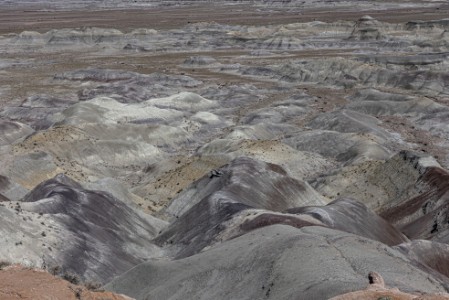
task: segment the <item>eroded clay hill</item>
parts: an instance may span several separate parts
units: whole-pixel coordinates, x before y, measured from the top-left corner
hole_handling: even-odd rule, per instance
[[[137,299],[449,299],[449,184],[449,126],[449,35],[448,6],[444,1],[382,1],[372,2],[330,1],[174,2],[148,1],[49,1],[20,3],[0,0],[0,55],[0,263],[23,265],[0,271],[0,297],[44,299],[49,291],[62,291],[49,297],[92,299],[121,299],[112,293],[95,294],[30,268],[42,269],[59,277]],[[30,291],[16,277],[30,278],[30,287],[41,279],[46,283]],[[16,21],[10,16],[23,16],[22,24]]]

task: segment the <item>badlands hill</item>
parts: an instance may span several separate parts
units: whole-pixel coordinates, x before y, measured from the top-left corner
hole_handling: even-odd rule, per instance
[[[37,1],[0,1],[0,267],[0,299],[34,298],[140,299],[449,299],[449,126],[449,34],[448,7],[445,1],[256,1],[209,2],[201,1]],[[87,291],[94,286],[104,294]]]

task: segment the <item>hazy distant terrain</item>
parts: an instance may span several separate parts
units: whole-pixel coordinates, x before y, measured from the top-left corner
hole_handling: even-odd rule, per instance
[[[412,299],[425,294],[422,299],[449,299],[449,219],[448,215],[449,165],[449,24],[447,3],[443,1],[90,1],[0,1],[0,262],[42,269],[76,283],[97,287],[138,299],[380,299]],[[19,287],[0,283],[0,297]],[[15,269],[0,271],[5,278]]]

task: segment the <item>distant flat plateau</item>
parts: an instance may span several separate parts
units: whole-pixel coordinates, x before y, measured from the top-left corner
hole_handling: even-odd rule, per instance
[[[206,3],[201,5],[174,7],[111,8],[102,9],[97,7],[90,9],[81,8],[53,9],[46,9],[41,5],[17,8],[0,3],[0,34],[11,33],[17,33],[28,30],[43,32],[53,29],[70,28],[84,26],[107,27],[128,30],[139,28],[167,29],[178,28],[189,23],[206,22],[216,22],[221,24],[242,25],[269,25],[310,22],[314,21],[331,22],[341,20],[356,20],[365,15],[369,15],[380,21],[395,23],[400,23],[415,20],[435,20],[449,17],[449,4],[436,2],[430,7],[413,7],[389,9],[387,14],[385,9],[359,9],[357,5],[350,7],[324,8],[320,7],[314,8],[302,8],[298,7],[282,9],[282,5],[276,8],[268,8],[260,9],[248,4],[229,5],[216,3]]]

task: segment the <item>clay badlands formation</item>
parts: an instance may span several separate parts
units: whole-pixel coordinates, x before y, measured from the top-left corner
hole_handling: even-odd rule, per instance
[[[449,18],[447,1],[338,1],[60,1],[0,1],[0,270],[0,299],[318,299],[449,299]]]

